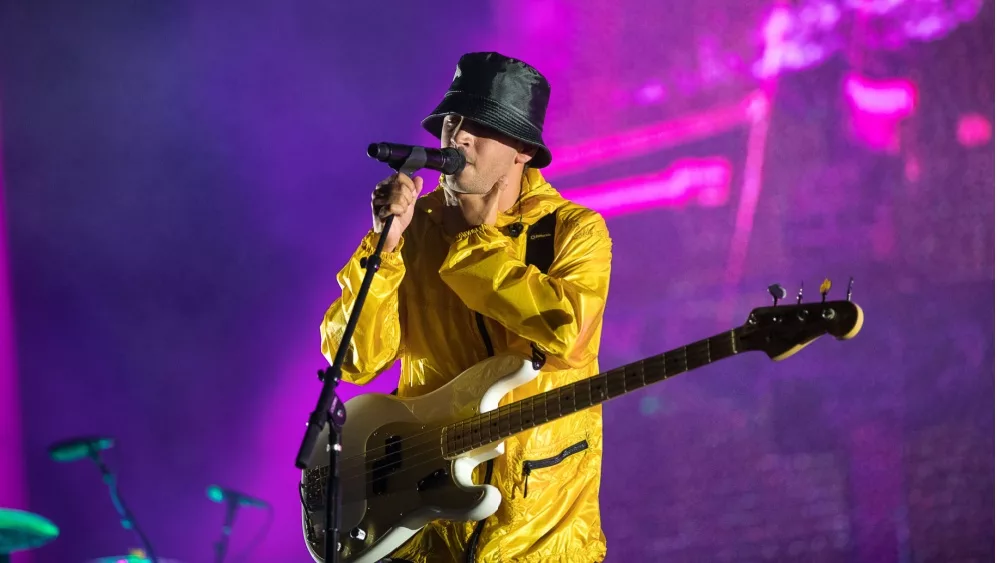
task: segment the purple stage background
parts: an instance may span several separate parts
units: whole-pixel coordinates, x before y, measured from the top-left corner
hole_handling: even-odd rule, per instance
[[[616,253],[600,364],[609,369],[731,328],[769,300],[765,288],[775,281],[813,301],[825,276],[840,299],[851,276],[867,324],[852,342],[823,339],[781,364],[754,355],[732,359],[616,400],[607,406],[602,506],[611,562],[803,561],[842,562],[993,561],[994,552],[994,6],[980,0],[704,0],[693,2],[526,0],[418,3],[336,2],[60,2],[0,2],[0,210],[0,424],[0,502],[44,515],[62,528],[59,539],[14,561],[79,562],[124,553],[138,544],[120,525],[97,470],[90,463],[54,464],[45,453],[49,443],[72,436],[102,433],[118,439],[107,460],[121,478],[122,493],[161,556],[185,563],[210,562],[225,510],[204,495],[213,482],[269,500],[275,520],[247,562],[308,562],[301,536],[294,456],[320,386],[319,322],[337,292],[335,276],[369,225],[369,191],[388,171],[363,154],[373,140],[436,144],[418,125],[444,92],[461,52],[493,49],[535,63],[553,82],[546,136],[556,159],[545,175],[570,198],[598,208],[607,218]],[[239,512],[230,553],[240,554],[268,521],[264,511],[247,508]],[[395,368],[364,390],[387,391],[394,386]]]

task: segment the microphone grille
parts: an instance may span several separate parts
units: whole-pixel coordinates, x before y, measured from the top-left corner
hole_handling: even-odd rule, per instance
[[[442,172],[448,175],[453,175],[461,171],[466,165],[466,159],[463,152],[451,147],[442,149],[442,153],[445,157],[445,161]]]
[[[100,437],[93,436],[89,437],[79,437],[65,440],[51,444],[48,449],[49,456],[54,461],[62,463],[73,462],[90,456],[95,452],[109,449],[114,446],[114,439],[109,437]]]
[[[220,503],[225,500],[225,496],[223,490],[219,486],[215,485],[210,485],[207,489],[207,497],[211,500],[215,502]]]

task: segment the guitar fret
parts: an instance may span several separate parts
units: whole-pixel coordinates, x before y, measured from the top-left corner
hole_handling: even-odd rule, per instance
[[[496,416],[496,410],[492,410],[487,413],[487,418],[488,430],[486,438],[484,443],[490,443],[496,440],[494,436],[498,434],[494,420]]]
[[[441,437],[442,447],[453,456],[502,440],[526,430],[588,408],[629,392],[740,353],[737,332],[732,330],[678,348],[674,350],[638,361],[498,408],[455,423],[445,428]]]
[[[488,433],[487,434],[488,441],[494,441],[494,430],[495,428],[493,418],[494,420],[495,411],[489,411],[487,414]]]
[[[490,428],[489,424],[490,412],[482,413],[477,417],[478,421],[477,427],[478,429],[478,444],[482,445],[488,441]]]
[[[608,399],[624,394],[626,392],[625,383],[625,370],[618,368],[618,369],[610,371],[608,375]],[[620,381],[621,387],[617,387]]]
[[[496,410],[491,410],[493,411],[489,411],[488,418],[489,429],[488,438],[487,442],[493,442],[499,439],[499,434],[497,426],[499,420],[495,420],[498,414]]]

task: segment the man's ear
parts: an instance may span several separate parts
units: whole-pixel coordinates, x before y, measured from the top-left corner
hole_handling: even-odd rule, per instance
[[[525,164],[533,158],[537,152],[537,147],[529,145],[522,144],[517,155],[516,154],[515,163],[520,164]]]

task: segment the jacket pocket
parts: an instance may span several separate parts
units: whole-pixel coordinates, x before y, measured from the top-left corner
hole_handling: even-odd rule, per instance
[[[585,439],[568,447],[558,454],[547,458],[535,460],[525,460],[523,463],[522,474],[524,481],[524,496],[526,499],[528,492],[528,483],[531,472],[537,469],[552,467],[560,463],[570,456],[585,451],[589,446],[588,441]]]

